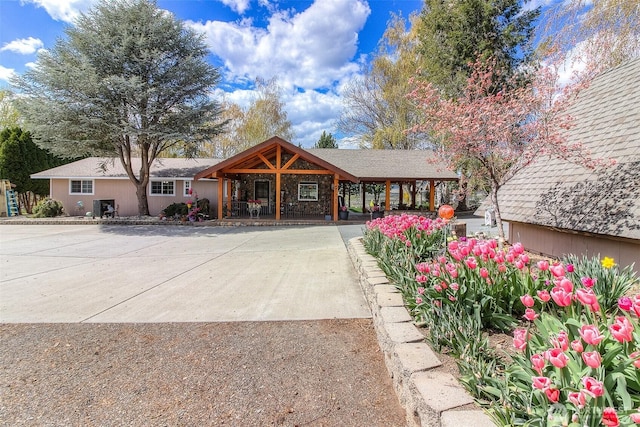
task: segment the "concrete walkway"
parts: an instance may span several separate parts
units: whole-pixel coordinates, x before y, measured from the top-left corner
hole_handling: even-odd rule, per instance
[[[127,225],[9,225],[0,227],[0,322],[188,322],[333,319],[370,317],[370,312],[337,226],[281,227],[190,227]]]

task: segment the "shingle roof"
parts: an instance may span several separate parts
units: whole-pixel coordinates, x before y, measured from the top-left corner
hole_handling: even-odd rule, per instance
[[[378,150],[356,149],[308,149],[307,151],[320,158],[346,171],[362,180],[383,180],[388,179],[397,180],[430,179],[455,180],[459,177],[439,163],[433,154],[427,151],[419,150]]]
[[[500,189],[498,196],[502,216],[505,220],[531,223],[564,229],[636,239],[640,238],[640,59],[636,59],[604,73],[594,79],[589,88],[582,92],[569,113],[575,118],[575,125],[568,133],[568,141],[581,143],[590,150],[594,158],[616,158],[617,164],[606,169],[590,170],[578,165],[554,158],[542,157],[522,170]]]
[[[116,179],[120,178],[129,179],[119,159],[91,157],[68,164],[30,175],[34,178],[85,178],[98,179],[103,178]],[[195,159],[173,158],[159,158],[154,161],[150,173],[151,177],[178,178],[192,178],[198,172],[222,161],[221,159],[201,158]],[[140,158],[132,159],[134,171],[138,171],[140,167]],[[101,167],[103,164],[107,167],[103,170]]]

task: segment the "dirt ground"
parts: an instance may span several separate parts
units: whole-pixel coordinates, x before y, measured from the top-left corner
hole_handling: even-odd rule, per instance
[[[0,425],[6,426],[289,426],[405,426],[404,413],[393,390],[375,335],[371,319],[280,322],[131,324],[0,324]]]

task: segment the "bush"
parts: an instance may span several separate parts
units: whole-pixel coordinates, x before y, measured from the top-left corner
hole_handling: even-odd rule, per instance
[[[61,202],[53,199],[48,198],[43,200],[34,208],[33,212],[33,216],[37,218],[51,217],[55,217],[63,215],[64,211],[63,206]]]
[[[165,215],[169,218],[177,215],[178,216],[186,216],[188,213],[188,208],[186,204],[184,203],[174,203],[172,204],[167,206],[164,210]]]

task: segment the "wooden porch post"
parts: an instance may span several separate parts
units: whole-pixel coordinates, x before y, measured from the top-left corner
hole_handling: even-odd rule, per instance
[[[387,180],[385,184],[385,210],[386,210],[390,211],[391,209],[390,203],[391,199],[390,194],[391,196],[391,181]]]
[[[365,213],[367,207],[365,203],[366,201],[366,185],[363,181],[361,184],[362,208],[363,210],[362,213]]]
[[[411,201],[412,209],[416,209],[416,199],[417,185],[417,181],[413,181],[412,183],[411,196]]]
[[[404,201],[403,197],[404,193],[403,185],[405,183],[401,182],[399,184],[399,206],[401,203],[402,205]]]
[[[230,179],[226,179],[227,185],[227,211],[230,216],[231,216],[232,208],[232,183]]]
[[[218,196],[217,217],[219,220],[223,218],[223,214],[224,192],[224,178],[222,177],[218,177]]]
[[[276,155],[276,174],[275,178],[276,182],[275,184],[276,188],[275,207],[275,217],[276,221],[280,220],[281,210],[281,179],[282,157],[282,147],[278,144]]]
[[[429,206],[429,210],[431,211],[435,211],[435,182],[434,180],[430,180],[430,189]]]
[[[333,207],[332,211],[333,221],[337,221],[338,219],[338,206],[339,184],[339,176],[336,174],[334,174],[333,186],[332,197],[333,202],[332,203]]]

